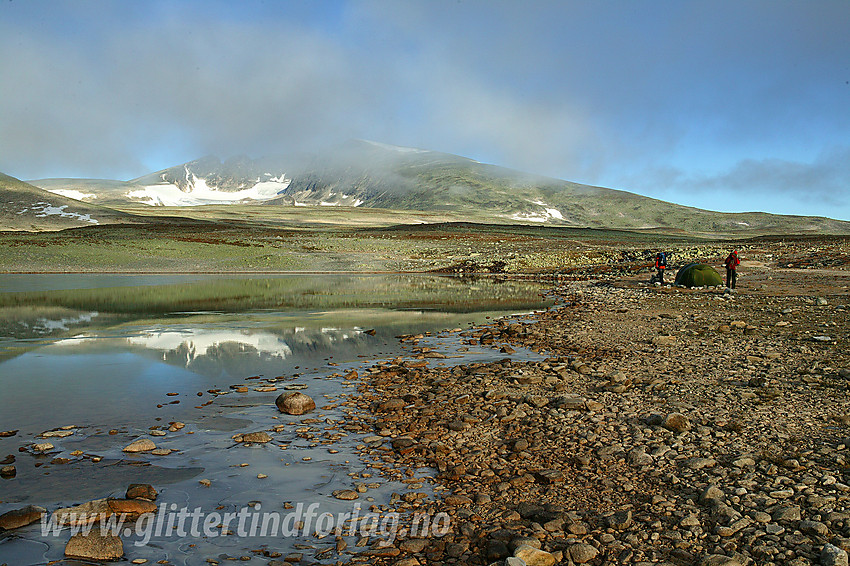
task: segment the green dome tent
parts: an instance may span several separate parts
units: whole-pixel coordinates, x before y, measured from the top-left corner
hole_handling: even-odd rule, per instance
[[[723,283],[721,276],[715,269],[706,264],[691,263],[681,268],[677,273],[675,279],[675,284],[687,287],[697,287],[722,285]]]

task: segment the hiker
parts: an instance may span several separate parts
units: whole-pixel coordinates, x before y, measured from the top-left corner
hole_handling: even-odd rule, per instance
[[[737,276],[736,269],[740,263],[740,259],[738,258],[737,251],[733,250],[725,260],[726,274],[726,288],[731,289],[735,289]]]
[[[667,266],[667,261],[665,252],[658,252],[655,259],[655,267],[657,270],[657,280],[662,286],[664,283],[663,279],[664,271]]]

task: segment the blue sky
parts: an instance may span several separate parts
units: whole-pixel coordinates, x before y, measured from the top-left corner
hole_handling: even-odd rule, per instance
[[[263,2],[242,1],[132,2],[10,0],[0,6],[0,171],[20,178],[93,177],[128,179],[203,156],[262,155],[317,149],[353,138],[443,151],[530,172],[624,190],[708,209],[821,215],[850,220],[850,2],[845,0],[685,1],[333,1]]]

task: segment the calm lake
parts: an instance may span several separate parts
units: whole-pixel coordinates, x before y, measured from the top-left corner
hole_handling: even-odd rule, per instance
[[[160,276],[156,275],[1,275],[0,280],[0,431],[19,431],[0,440],[0,458],[15,456],[16,477],[0,480],[0,513],[31,503],[51,510],[103,497],[122,497],[128,483],[151,483],[161,492],[158,502],[207,509],[283,509],[283,502],[317,502],[334,513],[351,506],[329,496],[334,489],[351,488],[352,475],[372,476],[354,449],[364,435],[335,433],[333,449],[313,438],[323,430],[338,430],[348,415],[340,405],[354,390],[341,374],[410,353],[395,337],[402,334],[434,333],[423,342],[447,354],[444,365],[505,358],[495,348],[464,347],[440,330],[465,329],[497,317],[545,308],[544,287],[530,282],[415,275]],[[267,538],[143,536],[136,533],[124,537],[126,557],[180,564],[208,564],[207,560],[240,557],[258,545],[288,551],[299,548],[298,537]],[[44,535],[38,525],[0,534],[0,564],[43,564],[61,557],[70,532]],[[273,405],[276,396],[288,390],[302,390],[316,400],[317,409],[306,429],[301,417],[282,416]],[[246,447],[234,444],[232,435],[275,428],[275,443]],[[121,449],[138,438],[150,438],[170,455],[129,455]],[[388,483],[371,487],[367,501],[387,502],[391,492],[406,488]],[[55,446],[45,454],[32,454],[31,445],[48,441]],[[41,435],[62,428],[72,432],[67,436]],[[186,424],[179,431],[167,431],[173,421]],[[543,358],[531,352],[517,352],[516,357]],[[210,480],[210,488],[198,483],[199,479]]]

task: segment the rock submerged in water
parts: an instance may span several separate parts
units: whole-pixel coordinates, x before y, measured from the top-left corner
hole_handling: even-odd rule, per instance
[[[316,409],[316,405],[313,399],[307,395],[299,392],[281,394],[276,400],[275,403],[277,407],[281,412],[292,415],[300,415]]]
[[[46,513],[46,509],[36,506],[30,505],[23,508],[9,511],[0,515],[0,531],[16,529],[33,523],[37,521]]]
[[[119,537],[111,534],[102,535],[99,529],[93,529],[89,534],[85,535],[81,533],[72,536],[65,548],[65,556],[69,558],[88,560],[111,561],[120,559],[124,556],[123,543]]]

